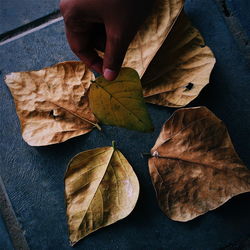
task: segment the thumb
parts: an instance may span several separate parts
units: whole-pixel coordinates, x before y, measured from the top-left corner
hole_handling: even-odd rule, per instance
[[[104,57],[103,70],[105,79],[111,81],[115,80],[118,75],[125,56],[128,47],[130,42],[130,39],[122,37],[122,35],[115,35],[111,33],[113,32],[107,32],[107,36],[105,52]]]

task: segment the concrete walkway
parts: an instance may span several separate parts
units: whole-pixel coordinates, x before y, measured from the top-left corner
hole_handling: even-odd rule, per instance
[[[131,215],[122,221],[90,235],[73,248],[78,249],[214,249],[249,249],[250,226],[250,194],[244,194],[233,199],[218,209],[187,223],[178,223],[170,220],[159,210],[148,172],[146,159],[141,159],[140,152],[148,152],[154,143],[164,122],[173,113],[173,109],[148,105],[155,127],[154,134],[144,134],[113,127],[104,127],[104,134],[95,130],[89,134],[72,139],[62,144],[45,147],[30,147],[21,139],[19,123],[12,98],[3,81],[3,76],[9,72],[33,70],[54,64],[61,61],[77,59],[70,50],[65,38],[64,29],[57,6],[59,2],[52,0],[30,1],[8,1],[0,0],[0,112],[1,116],[0,123],[0,174],[4,187],[0,185],[0,250],[15,249],[71,249],[68,242],[67,229],[65,214],[63,177],[68,161],[76,154],[87,149],[110,145],[112,140],[116,141],[119,148],[129,160],[138,176],[141,186],[141,193],[137,206]],[[195,25],[201,32],[218,59],[211,77],[211,82],[201,94],[190,106],[205,105],[224,121],[227,126],[237,151],[244,162],[250,168],[250,67],[250,0],[187,0],[186,11]]]

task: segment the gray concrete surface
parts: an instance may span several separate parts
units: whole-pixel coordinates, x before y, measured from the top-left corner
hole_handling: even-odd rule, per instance
[[[8,250],[12,250],[14,249],[7,230],[3,219],[0,213],[0,249],[5,250],[5,249]]]
[[[159,209],[148,172],[146,159],[141,159],[140,152],[148,152],[154,143],[164,122],[172,113],[174,109],[148,105],[155,127],[154,134],[145,134],[114,127],[105,127],[102,133],[96,130],[58,145],[43,147],[30,147],[22,139],[13,101],[9,92],[3,81],[3,75],[13,71],[32,70],[41,68],[61,61],[75,59],[66,42],[62,23],[52,25],[47,28],[0,47],[0,58],[4,58],[0,63],[0,91],[1,95],[0,108],[1,117],[0,124],[0,138],[1,160],[0,173],[3,179],[18,220],[25,231],[26,238],[31,249],[71,249],[68,243],[66,219],[65,214],[63,178],[67,163],[75,154],[87,149],[110,145],[112,140],[116,141],[118,146],[133,166],[140,181],[141,191],[138,203],[135,209],[129,217],[113,225],[92,234],[76,245],[75,249],[215,249],[222,248],[249,237],[250,233],[249,225],[250,217],[250,194],[244,194],[233,199],[218,209],[187,223],[179,223],[169,220]],[[250,112],[250,99],[249,95],[250,87],[250,76],[247,59],[242,53],[234,33],[232,33],[223,14],[216,1],[207,1],[189,0],[186,6],[186,10],[193,22],[201,31],[205,38],[207,43],[213,50],[217,59],[217,63],[211,77],[211,84],[202,91],[201,96],[188,106],[206,105],[226,123],[237,151],[247,166],[250,166],[249,144]]]
[[[59,0],[41,0],[39,1],[25,0],[20,1],[16,0],[7,1],[3,0],[0,0],[0,34],[11,30],[28,23],[42,17],[47,15],[57,10],[58,6]]]
[[[11,203],[8,196],[6,189],[2,180],[1,175],[0,178],[0,221],[1,219],[0,228],[0,249],[6,249],[29,250],[24,234],[25,232],[21,227],[20,223],[17,219]]]

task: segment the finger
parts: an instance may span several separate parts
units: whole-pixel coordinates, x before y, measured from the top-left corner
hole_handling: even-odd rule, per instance
[[[105,51],[106,43],[106,34],[105,27],[103,23],[96,23],[92,33],[93,41],[94,48],[98,50],[99,51],[103,52]]]
[[[82,61],[86,64],[86,66],[95,71],[101,74],[103,73],[103,61],[98,55],[93,46],[93,44],[90,31],[91,25],[87,26],[89,27],[84,27],[84,29],[82,30],[73,31],[69,29],[66,26],[66,35],[70,46],[72,50],[79,58]]]
[[[115,35],[110,31],[107,30],[107,35],[106,46],[105,50],[103,68],[104,76],[106,79],[111,81],[115,79],[118,75],[125,56],[128,47],[130,42],[130,39],[125,37],[121,35]]]

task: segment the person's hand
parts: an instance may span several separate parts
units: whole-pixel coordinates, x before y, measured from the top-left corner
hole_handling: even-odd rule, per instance
[[[103,75],[108,80],[114,80],[118,74],[128,47],[142,23],[150,12],[154,0],[61,0],[60,5],[61,12],[64,18],[67,39],[72,50],[89,68]],[[96,49],[104,51],[104,59],[102,60],[97,54]]]

